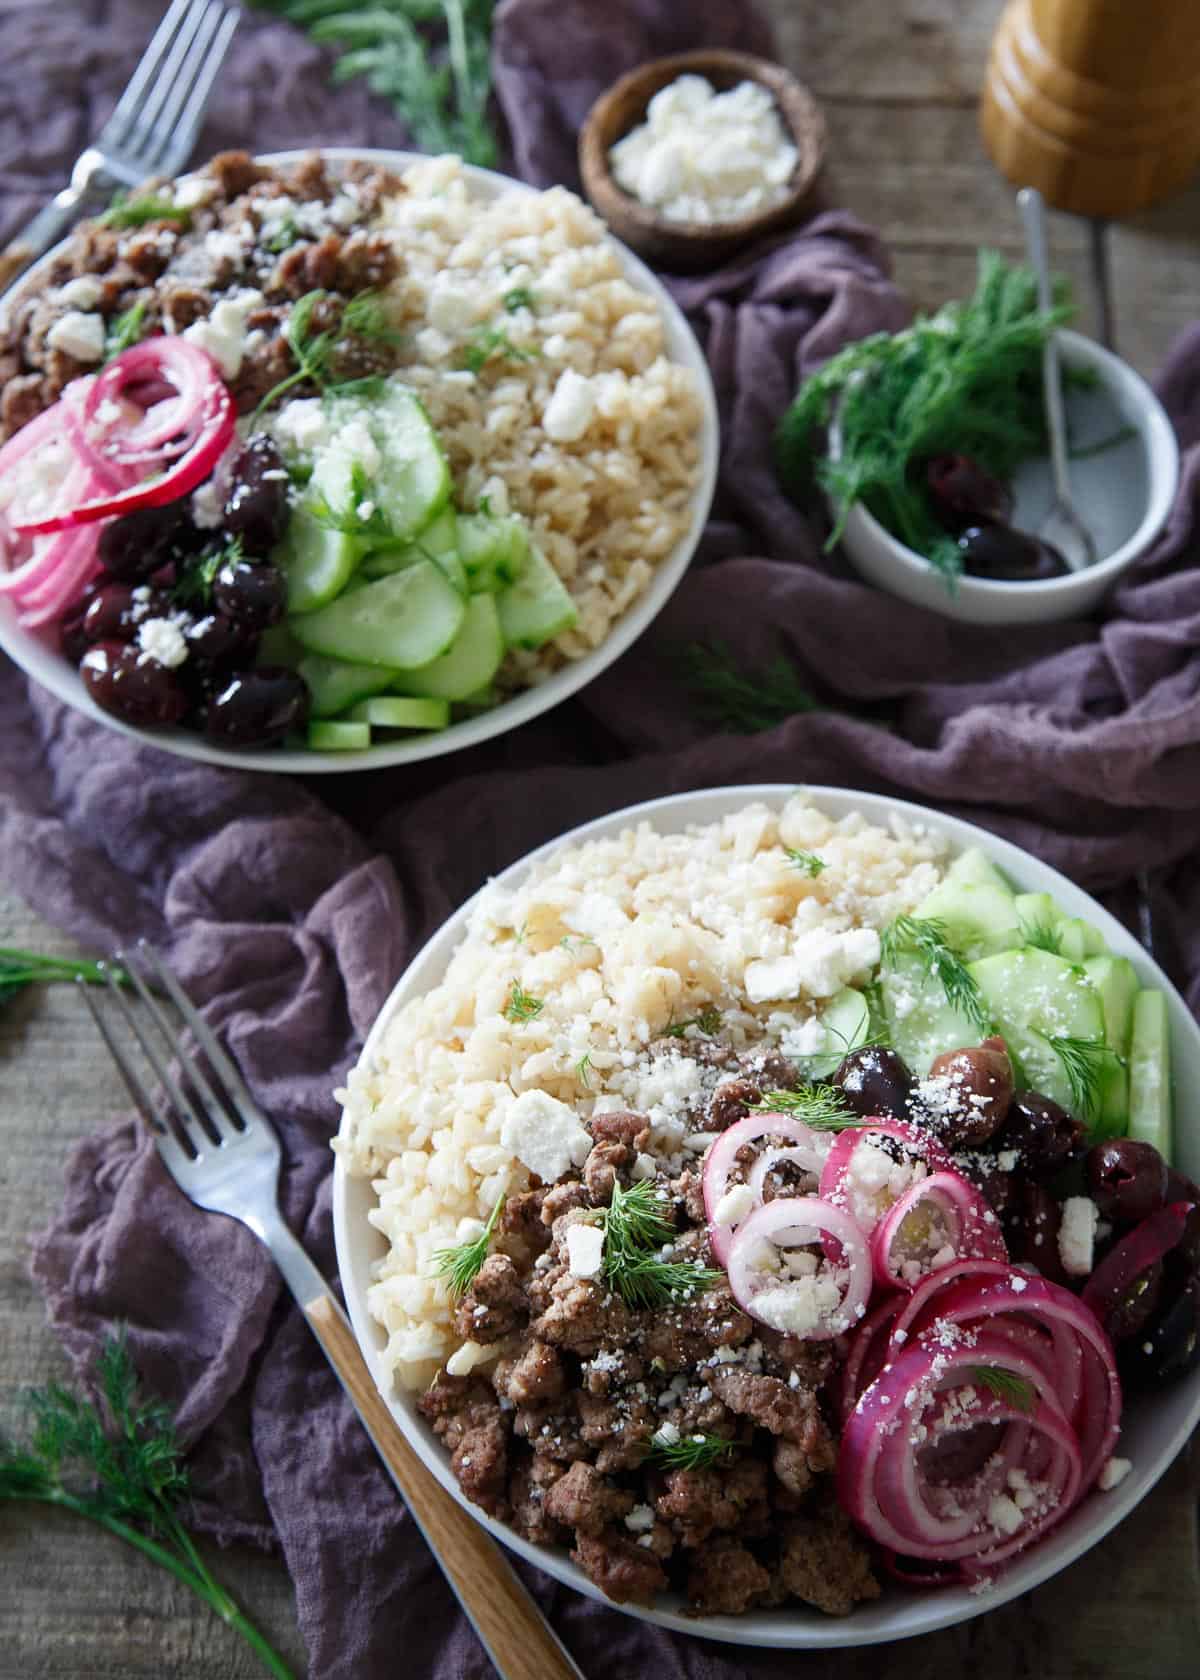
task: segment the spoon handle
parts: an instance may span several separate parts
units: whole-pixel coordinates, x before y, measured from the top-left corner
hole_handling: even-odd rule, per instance
[[[1056,495],[1061,499],[1068,499],[1070,491],[1067,460],[1066,431],[1056,333],[1050,333],[1043,348],[1043,379],[1045,408],[1049,435],[1051,462]],[[1017,200],[1025,230],[1028,257],[1037,279],[1039,309],[1045,312],[1053,307],[1046,239],[1043,200],[1038,189],[1026,187],[1018,191]]]

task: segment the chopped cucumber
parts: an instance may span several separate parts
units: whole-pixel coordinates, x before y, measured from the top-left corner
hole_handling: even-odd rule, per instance
[[[1008,881],[980,848],[972,847],[957,855],[947,868],[944,881],[964,886],[971,885],[987,885],[1011,893],[1012,889]]]
[[[381,667],[355,664],[307,652],[299,661],[297,668],[309,688],[311,714],[316,720],[336,717],[360,700],[386,690],[395,679],[396,672]]]
[[[1103,937],[1094,926],[1081,918],[1064,918],[1058,926],[1057,935],[1059,952],[1070,961],[1080,962],[1089,957],[1104,954],[1106,947]]]
[[[367,749],[371,743],[371,732],[368,724],[352,721],[323,721],[310,722],[307,732],[307,744],[311,749],[319,751],[355,751]]]
[[[1066,918],[1062,910],[1052,896],[1046,893],[1037,892],[1017,895],[1015,905],[1023,937],[1018,943],[1032,944],[1044,948],[1058,950],[1059,928]]]
[[[459,551],[473,592],[495,592],[514,582],[524,570],[529,554],[529,528],[519,515],[509,515],[502,518],[478,513],[461,516],[459,520]]]
[[[1008,889],[982,882],[960,884],[947,878],[919,904],[914,914],[919,918],[944,922],[948,944],[968,961],[1012,949],[1023,943],[1013,895]]]
[[[1099,1095],[1089,1129],[1089,1141],[1096,1142],[1105,1138],[1124,1135],[1128,1129],[1130,1088],[1128,1071],[1125,1062],[1114,1055],[1102,1070]]]
[[[406,568],[423,559],[431,559],[442,568],[451,584],[464,596],[468,593],[467,575],[457,549],[457,520],[452,508],[446,507],[412,542],[373,550],[363,562],[362,569],[364,575],[376,579]]]
[[[416,698],[410,699],[382,696],[365,700],[355,706],[349,715],[352,720],[377,728],[415,730],[438,730],[446,727],[449,722],[449,704],[444,700]]]
[[[404,570],[347,593],[314,612],[297,618],[292,627],[299,641],[309,650],[335,659],[402,670],[428,665],[448,648],[462,624],[465,610],[463,599],[432,561],[424,560]]]
[[[372,490],[398,539],[407,539],[424,529],[450,498],[451,482],[447,459],[435,431],[416,395],[394,381],[388,381],[380,398],[372,404],[370,415],[371,429],[382,455],[381,465],[372,478]]]
[[[1128,1054],[1134,1003],[1140,985],[1132,965],[1127,959],[1107,955],[1088,957],[1082,964],[1084,972],[1099,995],[1104,1012],[1106,1037],[1109,1045],[1117,1054],[1124,1057]]]
[[[317,609],[340,593],[354,572],[362,551],[360,544],[351,536],[322,524],[302,501],[294,510],[285,535],[270,557],[284,572],[287,585],[287,609],[289,613],[302,614]]]
[[[507,646],[534,649],[577,623],[578,611],[569,593],[549,562],[536,547],[531,545],[523,572],[515,582],[501,591],[497,598],[502,633]]]
[[[465,700],[490,682],[503,658],[505,650],[494,596],[481,594],[468,597],[462,626],[450,647],[440,658],[421,668],[407,671],[395,681],[394,687],[403,694],[436,697],[446,701]]]
[[[1103,1043],[1105,1035],[1104,1010],[1099,996],[1083,972],[1066,960],[1038,948],[1028,947],[983,958],[970,966],[997,1028],[1020,1060],[1030,1087],[1045,1094],[1071,1112],[1075,1106],[1063,1063],[1045,1035]],[[941,1049],[978,1040],[973,1037],[942,1042]]]
[[[861,991],[847,986],[833,995],[822,1009],[819,1019],[826,1032],[827,1054],[805,1058],[805,1075],[813,1079],[823,1079],[833,1072],[848,1053],[867,1041],[871,1035],[871,1022],[868,1001]]]
[[[1172,1123],[1169,1065],[1169,1032],[1166,996],[1160,991],[1142,990],[1134,1000],[1129,1055],[1129,1135],[1154,1145],[1166,1160],[1171,1161]]]
[[[916,953],[902,951],[880,974],[880,990],[890,1039],[895,1049],[917,1077],[924,1077],[934,1059],[945,1050],[978,1043],[981,1035],[976,1024],[948,1003],[940,981],[928,971],[922,958]]]

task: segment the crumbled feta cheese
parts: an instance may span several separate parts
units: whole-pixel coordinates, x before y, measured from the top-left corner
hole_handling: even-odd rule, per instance
[[[343,190],[333,199],[328,208],[328,218],[339,229],[345,230],[352,226],[359,215],[359,207],[355,199]]]
[[[747,1184],[739,1184],[727,1189],[718,1202],[713,1215],[713,1223],[722,1226],[733,1226],[744,1220],[755,1205],[755,1196]]]
[[[313,451],[329,441],[328,415],[320,398],[300,398],[285,404],[274,418],[274,432],[279,441],[303,451]]]
[[[467,285],[459,285],[443,277],[435,281],[429,293],[426,314],[431,326],[443,333],[452,334],[469,330],[473,326],[476,316],[476,294]]]
[[[600,1272],[602,1263],[604,1234],[603,1229],[598,1225],[580,1222],[569,1227],[566,1236],[566,1243],[569,1273],[574,1276],[584,1278],[596,1277]]]
[[[748,1000],[753,1003],[795,998],[803,992],[814,998],[829,998],[878,963],[880,955],[879,935],[872,929],[858,928],[839,932],[818,927],[802,932],[790,954],[771,960],[755,960],[745,966],[745,984]]]
[[[476,1367],[494,1357],[497,1351],[494,1346],[483,1345],[473,1340],[466,1340],[447,1360],[445,1370],[450,1376],[466,1376]]]
[[[209,177],[198,176],[179,181],[174,187],[173,196],[174,207],[187,210],[197,209],[209,203],[217,194],[217,183]]]
[[[93,275],[81,275],[69,281],[59,288],[57,294],[57,301],[65,306],[85,311],[94,311],[102,296],[103,288],[101,281]]]
[[[1132,1468],[1132,1460],[1114,1456],[1109,1458],[1102,1467],[1097,1480],[1097,1485],[1101,1491],[1111,1491],[1123,1481]]]
[[[247,335],[246,321],[248,314],[261,305],[263,299],[261,291],[248,289],[218,301],[207,319],[194,322],[180,335],[211,355],[225,379],[234,379],[241,370]]]
[[[754,1298],[754,1314],[760,1321],[781,1332],[801,1336],[809,1335],[820,1323],[830,1322],[841,1301],[841,1291],[832,1275],[827,1272],[794,1279],[785,1285],[762,1290]]]
[[[643,1533],[652,1529],[655,1520],[652,1508],[646,1504],[638,1504],[624,1517],[624,1525],[633,1533]]]
[[[193,521],[197,527],[204,530],[215,529],[221,526],[224,515],[224,498],[213,480],[208,480],[197,488],[191,495],[191,510]]]
[[[1070,1276],[1086,1276],[1092,1271],[1096,1228],[1099,1220],[1099,1210],[1090,1198],[1081,1196],[1067,1197],[1062,1206],[1062,1216],[1058,1234],[1058,1250],[1064,1269]]]
[[[378,472],[381,462],[380,452],[365,421],[359,418],[351,418],[342,427],[338,436],[339,448],[361,467],[369,478]]]
[[[635,1182],[656,1178],[657,1169],[654,1158],[645,1152],[636,1155],[631,1171],[631,1177]]]
[[[1011,1537],[1020,1528],[1024,1520],[1024,1514],[1014,1500],[1003,1494],[998,1494],[991,1499],[988,1508],[988,1523],[998,1533]]]
[[[57,349],[84,363],[97,362],[103,357],[105,345],[105,327],[103,319],[98,314],[87,314],[77,310],[70,310],[55,321],[46,334],[46,343],[52,349]]]
[[[168,668],[175,668],[184,663],[189,655],[186,640],[180,627],[170,619],[157,617],[144,619],[139,627],[137,640],[142,656],[149,658]]]
[[[543,427],[548,437],[559,442],[577,442],[587,430],[595,413],[596,395],[592,382],[567,367],[560,376],[543,415]]]
[[[515,1098],[504,1116],[500,1133],[500,1143],[546,1183],[553,1183],[572,1167],[582,1165],[591,1147],[590,1136],[580,1123],[573,1109],[547,1093],[529,1089]]]
[[[680,1431],[674,1423],[667,1421],[659,1426],[652,1436],[652,1443],[660,1447],[677,1445],[681,1438]]]

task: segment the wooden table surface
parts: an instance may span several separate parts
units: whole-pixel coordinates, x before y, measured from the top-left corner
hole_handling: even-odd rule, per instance
[[[980,243],[1018,255],[1021,238],[1010,192],[988,162],[977,136],[974,104],[999,0],[770,0],[785,62],[807,80],[826,107],[830,125],[829,197],[878,227],[894,252],[897,277],[919,306],[930,307],[969,290]],[[1192,1680],[1200,1665],[1200,1561],[1196,1552],[1200,1451],[1195,1441],[1134,1515],[1083,1560],[1028,1597],[956,1629],[888,1649],[801,1658],[806,1675],[851,1680],[887,1669],[893,1680],[969,1672],[994,1680],[1035,1675],[1048,1680]],[[10,1507],[0,1513],[0,1680],[238,1680],[261,1672],[246,1646],[162,1571],[90,1526],[39,1507]],[[72,988],[59,986],[17,999],[0,1016],[0,1428],[12,1419],[19,1389],[65,1374],[65,1363],[27,1274],[29,1237],[46,1225],[59,1200],[61,1165],[73,1143],[124,1108],[123,1091]],[[1099,233],[1110,271],[1118,348],[1140,370],[1155,370],[1175,334],[1200,311],[1200,182],[1165,206]],[[245,1549],[216,1555],[213,1564],[299,1673],[305,1670],[288,1577],[279,1561]],[[1056,215],[1050,225],[1054,260],[1076,281],[1085,300],[1096,235],[1088,225]],[[72,947],[23,904],[0,893],[0,943],[67,950]],[[1099,324],[1086,304],[1081,326],[1095,332]]]

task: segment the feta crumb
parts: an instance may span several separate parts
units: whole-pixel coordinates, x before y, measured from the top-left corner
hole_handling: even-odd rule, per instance
[[[368,477],[375,475],[381,466],[380,452],[364,420],[353,417],[343,425],[338,437],[339,447],[355,462],[361,466]]]
[[[168,668],[175,668],[184,663],[189,655],[186,640],[180,627],[170,619],[158,617],[145,619],[139,626],[137,638],[142,657],[151,659]]]
[[[643,1533],[652,1529],[655,1520],[652,1508],[644,1503],[634,1506],[624,1519],[624,1524],[626,1528],[635,1533]]]
[[[560,376],[543,414],[543,428],[549,438],[559,442],[577,442],[587,430],[595,413],[596,401],[595,389],[591,381],[581,376],[571,368],[566,368]]]
[[[46,343],[50,348],[60,350],[81,362],[94,363],[103,357],[105,345],[105,326],[102,318],[96,314],[87,314],[72,309],[57,319],[46,334]]]
[[[285,404],[274,418],[274,432],[279,441],[303,451],[315,450],[329,441],[328,416],[320,398],[300,398]]]
[[[235,379],[241,369],[247,336],[247,316],[263,302],[262,292],[252,289],[248,289],[220,299],[207,319],[194,322],[180,336],[211,355],[225,379]]]
[[[667,1421],[659,1426],[652,1436],[652,1443],[660,1447],[677,1445],[681,1438],[679,1429],[674,1423]]]
[[[569,1273],[574,1276],[584,1278],[596,1277],[599,1273],[602,1265],[604,1233],[599,1225],[580,1222],[569,1227],[566,1236],[566,1243]]]
[[[204,530],[220,528],[224,515],[224,498],[213,480],[209,480],[198,487],[191,495],[191,511],[193,520],[197,527]]]
[[[992,1498],[988,1507],[988,1522],[995,1531],[1006,1536],[1011,1536],[1020,1528],[1024,1520],[1024,1514],[1013,1499],[1002,1493]]]
[[[93,311],[101,299],[103,288],[101,281],[93,275],[81,275],[69,281],[59,288],[57,294],[57,301],[65,306],[84,311]]]
[[[196,209],[209,203],[217,195],[217,183],[210,178],[200,176],[180,181],[175,186],[173,192],[173,203],[176,208],[189,210]]]
[[[657,1170],[654,1158],[649,1154],[644,1152],[636,1155],[631,1171],[631,1179],[636,1182],[656,1178]]]
[[[1071,1276],[1087,1276],[1093,1267],[1095,1235],[1100,1213],[1094,1202],[1088,1197],[1076,1196],[1067,1198],[1063,1203],[1061,1224],[1058,1233],[1059,1254],[1065,1271]]]
[[[553,1183],[572,1167],[582,1165],[591,1147],[590,1136],[580,1123],[573,1109],[547,1093],[537,1090],[527,1090],[514,1099],[503,1119],[500,1134],[500,1144],[546,1183]]]
[[[1132,1468],[1132,1460],[1114,1456],[1109,1458],[1101,1469],[1097,1481],[1097,1485],[1101,1491],[1111,1491],[1123,1481]]]
[[[755,1205],[755,1196],[747,1184],[739,1184],[728,1189],[719,1200],[713,1214],[713,1223],[722,1226],[734,1226],[744,1220]]]

